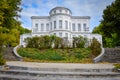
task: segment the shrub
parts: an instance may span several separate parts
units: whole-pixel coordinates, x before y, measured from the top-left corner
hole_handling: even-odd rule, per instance
[[[116,69],[120,69],[120,64],[114,64],[115,68]]]
[[[77,37],[73,37],[73,48],[77,47],[78,48],[84,48],[85,46],[86,41],[87,43],[87,38],[84,38],[81,36]]]
[[[93,38],[90,46],[89,47],[92,51],[92,57],[94,57],[98,56],[101,52],[102,48],[101,50],[101,44],[96,40],[98,39]]]
[[[2,54],[0,52],[0,65],[4,65],[6,62],[3,58]]]

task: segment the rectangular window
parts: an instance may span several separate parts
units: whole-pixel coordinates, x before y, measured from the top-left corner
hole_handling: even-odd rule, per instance
[[[35,27],[38,27],[38,23],[37,24],[36,22]]]
[[[59,36],[62,37],[62,32],[61,33],[60,31]]]
[[[68,38],[68,33],[65,33],[65,36],[67,40]]]
[[[68,28],[68,21],[65,21],[65,26],[67,30]]]
[[[34,32],[38,31],[38,23],[36,23],[35,26]]]
[[[44,31],[44,24],[41,24],[41,31]]]
[[[53,34],[56,36],[56,33]]]
[[[56,21],[54,21],[54,29],[56,29]]]
[[[50,22],[50,30],[52,30],[52,22]]]
[[[68,33],[65,33],[65,37],[68,37]]]
[[[59,29],[62,29],[62,20],[59,20]]]
[[[46,27],[46,31],[49,31],[49,24],[47,22]]]
[[[69,21],[69,30],[71,30],[71,23]]]
[[[81,24],[78,24],[78,31],[81,31]]]
[[[84,22],[83,27],[84,31],[87,31],[87,27],[85,23]]]
[[[72,31],[75,31],[75,23],[73,23],[72,26]]]
[[[61,13],[62,11],[60,8],[59,12]]]
[[[53,12],[56,13],[56,10]]]

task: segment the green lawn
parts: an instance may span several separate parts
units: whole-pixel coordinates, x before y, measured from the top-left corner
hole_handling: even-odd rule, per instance
[[[41,50],[33,48],[20,48],[18,51],[18,53],[22,56],[23,56],[25,61],[29,61],[42,62],[63,62],[78,63],[90,63],[92,62],[91,55],[91,50],[88,48],[80,48],[66,49],[45,49]]]

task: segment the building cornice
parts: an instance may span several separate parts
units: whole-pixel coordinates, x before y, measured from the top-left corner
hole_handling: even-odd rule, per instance
[[[71,19],[90,19],[90,16],[71,16]]]
[[[51,17],[49,16],[32,16],[31,19],[49,19]]]
[[[72,32],[72,34],[91,34],[91,32]]]
[[[63,15],[71,17],[71,19],[90,19],[90,16],[71,16],[68,14],[60,13],[56,13],[58,14],[53,14],[49,16],[32,16],[31,19],[49,19],[54,16],[61,15]]]
[[[46,32],[32,32],[32,34],[48,34],[49,32],[50,31]]]
[[[70,30],[52,30],[50,31],[49,32],[49,33],[53,32],[64,31],[72,33],[71,32]]]

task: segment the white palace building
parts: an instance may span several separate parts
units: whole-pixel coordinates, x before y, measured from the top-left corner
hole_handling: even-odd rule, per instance
[[[77,37],[80,36],[87,37],[90,41],[90,39],[95,38],[102,44],[102,36],[99,34],[93,34],[89,31],[90,23],[90,17],[88,16],[72,16],[72,11],[70,9],[63,7],[56,7],[51,10],[50,9],[49,16],[33,16],[31,17],[32,23],[32,32],[29,34],[24,34],[20,36],[20,45],[25,46],[26,46],[26,43],[24,41],[25,38],[30,37],[36,36],[47,35],[55,35],[62,38],[67,37],[70,42],[72,42],[73,37]]]

